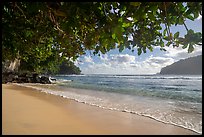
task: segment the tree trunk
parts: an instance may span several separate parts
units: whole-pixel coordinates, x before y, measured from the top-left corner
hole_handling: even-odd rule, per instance
[[[18,71],[18,69],[20,65],[20,60],[16,58],[12,61],[7,61],[3,63],[2,62],[2,67],[4,71]]]

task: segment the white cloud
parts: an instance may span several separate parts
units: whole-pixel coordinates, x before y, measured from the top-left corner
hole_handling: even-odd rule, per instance
[[[130,33],[128,36],[128,41],[131,40],[132,42],[133,38],[133,37]]]
[[[92,56],[84,56],[84,62],[90,63],[94,63],[92,58],[90,57]]]
[[[166,51],[167,50],[165,54],[164,54],[165,56],[175,58],[173,59],[178,60],[188,58],[194,56],[201,55],[202,53],[202,46],[196,46],[194,47],[194,51],[192,53],[188,53],[188,48],[184,49],[182,49],[182,46],[176,47],[174,48],[170,46],[171,47],[165,47]]]
[[[104,61],[108,61],[108,55],[106,54],[103,55],[103,53],[100,57],[101,60]]]
[[[151,69],[151,67],[156,68],[161,68],[171,64],[175,61],[174,60],[173,58],[159,57],[155,57],[151,56],[143,62],[143,65],[146,66],[150,66]]]
[[[111,57],[110,61],[116,63],[120,63],[118,64],[123,63],[128,63],[135,62],[135,56],[130,55],[126,54],[120,54],[118,55],[111,55]]]
[[[82,62],[81,65],[77,65],[81,68],[83,74],[155,74],[160,72],[161,68],[162,68],[175,62],[181,59],[188,58],[194,56],[201,55],[202,53],[202,46],[195,46],[195,48],[193,52],[192,53],[188,53],[187,48],[186,49],[182,49],[182,47],[174,48],[171,45],[170,47],[166,47],[164,48],[168,51],[164,52],[163,52],[162,56],[154,56],[152,55],[142,60],[141,57],[137,57],[132,55],[126,54],[108,54],[102,55],[95,60],[92,59],[91,56],[85,56],[81,58]]]
[[[202,19],[202,15],[199,14],[198,18],[196,19],[198,20]]]
[[[135,60],[135,56],[130,55],[126,54],[122,54],[118,55],[109,55],[111,56],[105,55],[99,58],[101,58],[101,62],[95,62],[94,64],[90,64],[82,69],[82,73],[87,74],[154,74],[160,72],[161,68],[171,64],[174,62],[174,59],[173,59],[169,57],[155,57],[151,56],[145,60],[143,61],[139,61]]]
[[[115,54],[107,55],[109,54],[101,55],[100,57],[98,61],[99,62],[94,62],[92,58],[89,56],[85,56],[83,59],[84,65],[83,63],[80,67],[82,71],[82,73],[87,74],[152,74],[159,73],[161,69],[162,68],[175,62],[181,59],[189,58],[190,57],[200,55],[202,54],[202,46],[194,46],[194,50],[192,53],[188,53],[188,48],[182,50],[182,46],[177,47],[173,48],[172,46],[169,47],[164,47],[167,51],[161,56],[152,56],[152,55],[145,59],[145,60],[141,61],[135,56],[127,54]]]

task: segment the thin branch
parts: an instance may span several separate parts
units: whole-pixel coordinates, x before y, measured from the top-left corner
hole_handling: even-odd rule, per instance
[[[103,5],[104,9],[103,7],[104,11],[105,14],[107,18],[108,16],[108,18],[111,22],[112,20],[107,13],[105,8],[105,4]]]
[[[167,35],[170,36],[170,34],[168,30],[167,23],[165,23],[165,26],[167,31]]]
[[[183,23],[184,25],[186,30],[188,31],[187,25],[185,23],[185,19]],[[184,18],[184,16],[182,14],[178,17],[180,18]],[[177,6],[177,10],[180,10],[178,8]]]
[[[25,18],[26,19],[27,19],[22,9],[18,6],[16,2],[15,1],[15,6],[19,9]]]
[[[49,7],[48,6],[49,10],[48,13],[49,11],[48,16],[53,23],[55,27],[55,29],[59,31],[59,32],[63,34],[63,39],[66,35],[68,39],[73,39],[73,37],[71,37],[65,32],[61,29],[60,28],[59,23],[56,21],[54,16],[51,11],[52,9]]]
[[[108,16],[106,10],[105,9],[105,5],[104,3],[103,7],[105,15]]]
[[[65,32],[61,29],[60,28],[58,23],[55,19],[53,14],[52,16],[52,8],[48,6],[50,5],[46,4],[47,8],[49,9],[48,14],[48,16],[53,23],[55,27],[55,29],[59,31],[63,34],[63,39],[66,35],[70,40],[70,38],[73,39],[73,37],[69,37],[68,33],[67,35],[66,33],[67,32]]]
[[[55,20],[54,15],[52,15],[51,11],[48,12],[50,13],[49,16],[50,20],[54,23],[55,29],[61,32],[64,36],[62,37],[66,36],[69,37],[68,36],[64,31],[60,29],[58,22]],[[70,37],[68,38],[73,38],[74,37]]]
[[[169,37],[170,37],[170,32],[171,34],[170,29],[168,23],[168,19],[166,7],[165,1],[164,3],[165,12],[166,18],[166,24],[165,24],[167,28],[167,32]]]
[[[184,21],[184,25],[187,31],[188,31],[188,29]]]

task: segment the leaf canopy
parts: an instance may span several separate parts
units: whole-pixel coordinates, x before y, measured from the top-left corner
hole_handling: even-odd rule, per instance
[[[146,48],[153,52],[153,46],[160,46],[162,50],[164,46],[164,41],[168,41],[166,46],[172,45],[182,45],[183,49],[188,47],[188,52],[192,52],[195,45],[199,45],[202,44],[202,34],[188,29],[185,23],[186,19],[194,20],[201,14],[202,16],[202,2],[129,2],[45,2],[4,2],[2,8],[2,61],[18,58],[33,65],[32,67],[40,66],[42,64],[49,66],[49,62],[59,62],[66,59],[76,59],[81,55],[85,54],[85,50],[89,50],[96,54],[104,54],[113,49],[118,48],[121,53],[126,48],[127,48],[133,51],[136,47],[139,55],[146,52]],[[187,31],[185,37],[179,37],[179,32],[172,34],[170,27],[178,24],[185,26]],[[161,24],[165,24],[165,28],[163,32],[161,32],[162,29]],[[132,40],[128,39],[129,35],[133,38]]]

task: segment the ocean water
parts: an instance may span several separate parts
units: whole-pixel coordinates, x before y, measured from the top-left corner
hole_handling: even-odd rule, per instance
[[[49,85],[44,86],[37,84],[27,84],[26,86],[32,87],[44,92],[51,94],[62,96],[62,97],[72,99],[79,102],[100,107],[104,109],[109,109],[115,111],[121,111],[126,113],[130,113],[147,117],[154,119],[160,122],[171,124],[195,131],[202,134],[202,75],[184,75],[180,76],[172,75],[66,75],[57,75],[52,77],[57,79],[56,84],[49,87]]]

